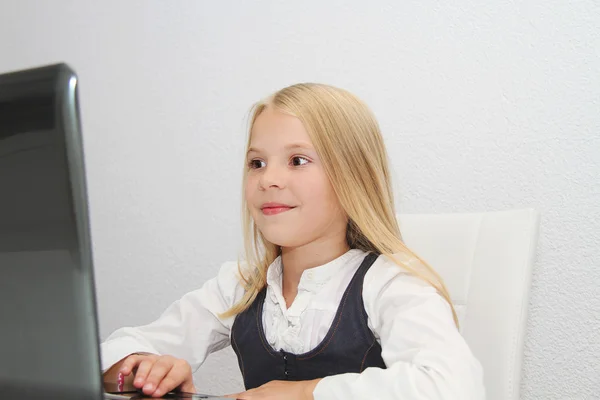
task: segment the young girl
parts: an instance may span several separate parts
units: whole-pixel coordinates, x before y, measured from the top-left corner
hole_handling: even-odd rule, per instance
[[[231,344],[235,351],[247,391],[230,396],[241,399],[484,399],[482,369],[457,329],[457,318],[442,280],[427,264],[404,245],[395,216],[386,150],[377,123],[366,105],[347,91],[320,84],[299,84],[282,89],[254,108],[248,141],[244,182],[245,263],[225,263],[216,277],[171,305],[157,321],[143,327],[118,329],[101,345],[105,382],[115,382],[119,378],[157,398],[171,390],[195,391],[191,375],[208,355]]]

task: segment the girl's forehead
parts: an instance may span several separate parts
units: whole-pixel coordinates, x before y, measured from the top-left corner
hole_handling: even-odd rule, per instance
[[[251,146],[266,146],[270,144],[283,145],[298,142],[305,142],[313,145],[309,135],[301,121],[297,117],[280,112],[272,108],[266,108],[255,120],[251,130],[250,139]]]

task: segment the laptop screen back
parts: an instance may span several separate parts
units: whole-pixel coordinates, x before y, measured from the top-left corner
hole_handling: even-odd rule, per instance
[[[82,398],[100,398],[101,388],[97,329],[84,168],[77,104],[77,77],[65,64],[0,75],[0,392],[9,388],[16,393],[37,392],[74,394]]]

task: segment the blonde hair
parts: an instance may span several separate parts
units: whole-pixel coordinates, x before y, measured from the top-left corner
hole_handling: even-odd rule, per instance
[[[449,303],[457,327],[458,320],[448,292],[440,276],[422,259],[407,247],[403,242],[395,214],[394,201],[386,149],[378,124],[368,107],[355,96],[345,90],[323,84],[305,83],[290,86],[280,90],[267,99],[256,104],[252,109],[246,151],[250,145],[252,129],[257,118],[267,107],[272,107],[278,111],[298,118],[307,131],[340,203],[348,218],[348,224],[346,236],[349,247],[387,256],[407,271],[432,285]],[[253,222],[244,199],[242,207],[246,261],[248,268],[239,268],[245,293],[241,300],[221,316],[225,318],[236,315],[247,309],[266,285],[266,273],[269,266],[280,254],[280,248],[266,239]],[[400,261],[398,254],[405,256],[408,261]],[[245,167],[243,181],[245,186],[247,171]]]

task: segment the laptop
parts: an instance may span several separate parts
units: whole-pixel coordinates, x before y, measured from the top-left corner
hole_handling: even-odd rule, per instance
[[[28,399],[99,400],[105,398],[146,398],[140,394],[107,395],[103,389],[100,358],[85,170],[78,105],[78,78],[72,69],[64,64],[0,74],[0,399]],[[199,394],[170,394],[170,398],[204,399],[217,398]]]

